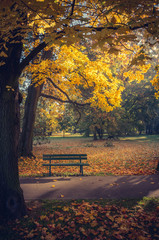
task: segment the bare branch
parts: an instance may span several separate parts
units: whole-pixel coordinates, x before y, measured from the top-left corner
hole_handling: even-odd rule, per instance
[[[62,93],[67,97],[68,101],[72,102],[71,101],[71,100],[66,92],[64,91],[51,80],[53,79],[47,78],[48,81],[51,82],[52,85]]]
[[[55,97],[51,95],[46,95],[48,94],[41,93],[41,95],[39,96],[46,98],[51,99],[64,103],[71,103],[67,100],[63,100],[59,98]]]
[[[67,100],[64,100],[60,98],[58,98],[54,96],[42,93],[41,94],[40,96],[46,98],[51,99],[64,103],[68,103],[78,106],[84,106],[88,105],[87,106],[91,104],[88,103],[80,103],[70,100],[71,101]]]
[[[152,22],[148,22],[144,24],[141,24],[141,22],[139,26],[139,22],[136,26],[134,24],[134,26],[123,24],[126,26],[131,30],[135,30],[137,29],[150,27],[148,26],[156,23],[153,21]],[[102,31],[103,29],[118,30],[121,26],[121,24],[119,24],[115,26],[101,27],[88,27],[88,28],[93,30],[91,31]]]
[[[127,50],[133,52],[135,52],[133,50],[124,45],[124,44],[121,40],[120,42],[121,46],[122,46]]]
[[[55,97],[51,95],[46,95],[48,94],[41,93],[41,95],[40,96],[45,98],[52,99],[59,102],[64,103],[69,103],[71,102],[67,100],[63,100],[59,98]],[[73,103],[74,105],[75,111],[77,111],[79,115],[78,119],[76,123],[76,127],[77,126],[81,118],[81,113],[78,107],[79,107],[77,102],[76,105]]]
[[[67,93],[64,91],[51,80],[53,79],[47,78],[48,81],[57,89],[66,96],[67,100],[64,100],[60,98],[55,97],[51,95],[43,94],[42,92],[41,96],[48,98],[49,98],[65,103],[70,103],[77,106],[83,106],[90,105],[90,103],[80,103],[76,101],[71,100]]]

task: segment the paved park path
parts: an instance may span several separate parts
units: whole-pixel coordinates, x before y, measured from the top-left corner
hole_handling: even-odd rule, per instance
[[[122,199],[131,198],[131,199],[147,197],[159,197],[159,175],[147,175],[139,176],[133,175],[135,176],[84,176],[78,177],[74,176],[68,177],[52,177],[20,178],[21,187],[24,192],[24,196],[25,200],[44,199],[101,199],[99,198],[108,199]]]

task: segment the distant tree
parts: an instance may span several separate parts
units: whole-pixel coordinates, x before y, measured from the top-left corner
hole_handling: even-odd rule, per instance
[[[59,131],[60,127],[58,120],[58,119],[60,115],[63,110],[63,106],[60,105],[53,101],[44,99],[41,97],[40,96],[38,103],[38,105],[36,111],[36,115],[34,127],[33,134],[35,140],[40,139],[38,140],[45,139],[49,136],[52,135],[53,132]]]
[[[153,75],[151,68],[148,73],[146,73],[145,79],[140,82],[135,81],[131,82],[127,82],[124,90],[122,95],[122,99],[121,107],[117,108],[110,112],[102,112],[101,110],[97,109],[84,108],[81,114],[81,119],[79,122],[79,131],[87,133],[93,133],[95,139],[103,137],[103,133],[114,136],[130,135],[143,133],[150,134],[158,134],[159,130],[159,101],[155,97],[155,91],[152,86],[148,77]]]
[[[150,81],[145,79],[139,83],[134,82],[130,83],[127,84],[127,86],[124,91],[122,97],[123,99],[121,108],[115,110],[109,114],[110,118],[110,125],[113,130],[119,135],[128,135],[145,133],[148,134],[153,134],[157,133],[158,129],[159,111],[159,102],[155,97],[155,92],[150,82]]]

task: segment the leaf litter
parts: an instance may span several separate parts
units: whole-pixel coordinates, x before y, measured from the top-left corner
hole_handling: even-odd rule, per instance
[[[34,146],[34,154],[36,158],[19,158],[19,170],[20,176],[43,176],[44,174],[48,174],[48,168],[42,166],[43,162],[42,158],[43,154],[74,154],[78,153],[83,154],[87,154],[88,162],[90,166],[84,168],[84,175],[106,175],[110,174],[115,175],[148,175],[156,173],[156,169],[159,158],[159,142],[143,142],[115,141],[113,143],[114,147],[105,147],[105,141],[90,141],[80,138],[78,139],[65,139],[53,141],[49,144],[43,144],[39,146]],[[52,171],[55,176],[60,175],[79,175],[79,167],[66,167],[52,167]],[[91,147],[88,147],[88,143],[92,142],[91,143]],[[58,148],[55,147],[58,143]]]
[[[143,240],[155,240],[159,239],[158,229],[159,227],[159,200],[151,199],[145,199],[142,201],[123,200],[116,202],[107,202],[103,200],[93,201],[83,201],[85,200],[77,201],[33,201],[28,203],[29,213],[22,219],[14,221],[9,221],[7,227],[1,227],[1,233],[0,240],[5,235],[5,239],[16,240],[31,239],[54,240],[62,239],[67,240],[75,239],[84,240],[95,239],[93,240],[103,239],[114,240],[121,239],[128,240],[126,239]]]

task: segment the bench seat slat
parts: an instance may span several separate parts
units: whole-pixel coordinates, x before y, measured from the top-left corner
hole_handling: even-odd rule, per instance
[[[61,156],[63,157],[43,157],[43,160],[81,160],[79,159],[83,160],[87,160],[87,157],[80,157],[82,158],[78,157],[65,157]]]
[[[45,154],[42,156],[46,157],[50,157],[54,156],[59,157],[66,156],[70,157],[73,156],[71,157],[76,156],[82,156],[80,157],[85,156],[86,158],[87,154]]]
[[[43,166],[89,166],[89,164],[87,163],[55,163],[51,164],[43,164]]]

